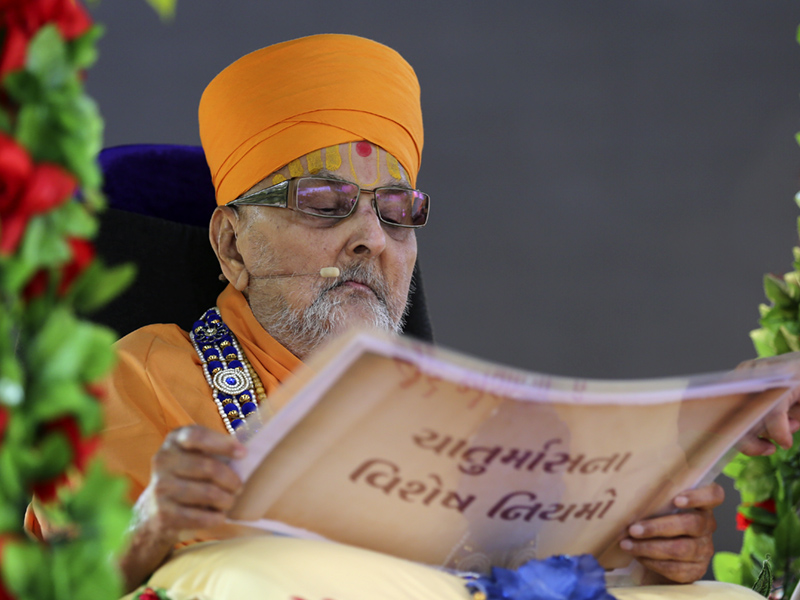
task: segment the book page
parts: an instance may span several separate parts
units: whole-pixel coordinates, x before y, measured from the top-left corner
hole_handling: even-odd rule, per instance
[[[624,567],[631,557],[615,549],[629,523],[665,510],[676,493],[697,484],[730,447],[772,407],[794,380],[788,375],[762,371],[755,380],[732,375],[655,382],[611,383],[561,379],[500,369],[426,347],[362,335],[333,350],[286,390],[293,399],[251,439],[248,460],[235,466],[247,481],[231,518],[272,529],[303,532],[425,563],[463,570],[486,571],[491,566],[515,567],[527,560],[559,554],[594,553],[606,568]]]

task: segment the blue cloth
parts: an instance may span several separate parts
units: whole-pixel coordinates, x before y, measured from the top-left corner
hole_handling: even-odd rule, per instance
[[[614,600],[613,596],[607,592],[605,582],[605,572],[594,557],[590,555],[557,556],[542,560],[532,560],[515,570],[494,567],[490,576],[482,576],[468,583],[468,587],[472,593],[483,592],[489,600]]]

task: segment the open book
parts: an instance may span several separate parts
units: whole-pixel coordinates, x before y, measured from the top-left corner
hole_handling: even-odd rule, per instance
[[[276,532],[330,539],[429,564],[482,572],[493,566],[515,567],[530,559],[559,554],[593,553],[607,569],[625,566],[631,558],[616,548],[628,524],[670,510],[671,499],[681,491],[712,480],[726,454],[799,380],[791,373],[774,368],[660,380],[610,381],[572,379],[529,373],[480,361],[414,341],[362,332],[341,338],[318,355],[269,401],[282,408],[248,440],[249,456],[233,465],[247,483],[230,518]]]

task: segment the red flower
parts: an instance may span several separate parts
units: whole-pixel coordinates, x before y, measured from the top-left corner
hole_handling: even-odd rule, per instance
[[[0,77],[11,71],[24,67],[28,44],[41,27],[49,23],[54,23],[65,40],[72,40],[86,32],[91,26],[91,20],[82,5],[76,0],[0,0],[0,27],[5,28],[5,42],[0,59]]]
[[[771,513],[776,514],[776,507],[775,500],[771,498],[767,499],[767,500],[754,504],[754,506],[761,508]]]
[[[0,216],[12,210],[17,204],[27,183],[33,173],[33,163],[26,150],[17,144],[12,138],[0,133]]]
[[[79,472],[83,472],[89,459],[95,452],[99,444],[99,437],[83,438],[74,416],[68,415],[50,423],[45,428],[46,432],[60,432],[66,436],[72,449],[72,462]],[[67,476],[64,472],[49,480],[37,482],[33,485],[33,490],[41,501],[48,502],[55,499],[58,488],[67,482]]]
[[[158,593],[151,587],[146,588],[136,596],[136,600],[160,600]]]
[[[739,512],[736,512],[736,526],[737,530],[742,531],[746,530],[748,528],[752,525],[753,521],[749,519]]]
[[[63,267],[62,273],[62,277],[57,294],[62,295],[66,293],[73,282],[89,265],[94,260],[95,252],[93,244],[87,240],[76,238],[72,238],[68,240],[72,251],[72,261]]]
[[[736,517],[736,526],[737,530],[744,531],[755,521],[750,519],[740,512],[737,512]],[[776,514],[776,507],[774,499],[771,498],[755,504],[748,504],[745,506],[752,506],[761,508],[773,514]]]
[[[94,260],[95,252],[93,244],[87,240],[71,237],[68,241],[72,252],[72,260],[61,268],[61,279],[58,289],[58,294],[62,296],[67,292],[74,281],[89,265]],[[23,297],[29,301],[43,294],[47,287],[48,279],[47,270],[39,270],[30,280],[23,291]]]
[[[0,133],[0,254],[10,254],[16,250],[31,216],[53,209],[71,197],[77,185],[72,175],[57,165],[49,163],[32,164],[29,155],[12,138]]]
[[[0,407],[0,442],[2,442],[9,418],[9,413],[7,409]]]

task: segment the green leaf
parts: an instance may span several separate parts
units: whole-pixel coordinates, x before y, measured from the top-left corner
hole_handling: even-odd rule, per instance
[[[31,481],[48,480],[62,473],[72,461],[72,448],[68,439],[62,432],[55,431],[44,435],[37,446],[33,455],[35,462],[25,474]]]
[[[765,328],[751,330],[750,336],[759,357],[763,358],[778,355],[776,344],[776,334],[773,332]]]
[[[771,534],[755,526],[751,526],[745,530],[742,545],[742,553],[755,558],[754,559],[757,564],[750,565],[753,567],[753,577],[756,578],[761,569],[761,562],[770,556],[775,557],[777,553],[775,540]]]
[[[740,555],[729,552],[721,552],[715,554],[712,561],[712,567],[715,579],[719,581],[738,584],[742,584],[743,580],[742,571],[742,560]]]
[[[772,591],[773,583],[773,577],[772,570],[770,565],[769,558],[768,558],[763,561],[761,571],[752,587],[752,589],[764,597],[769,597]]]
[[[738,478],[741,473],[745,468],[750,458],[743,454],[739,453],[723,468],[723,474],[730,478],[734,479]]]
[[[740,492],[744,503],[754,504],[770,498],[777,485],[775,469],[768,457],[760,456],[756,456],[749,459],[739,474],[735,481],[735,486]]]
[[[775,539],[776,549],[780,556],[796,556],[800,555],[800,519],[796,513],[792,512],[788,512],[780,520],[774,531]]]
[[[97,42],[104,33],[104,28],[100,25],[95,24],[85,33],[68,44],[68,49],[69,61],[74,69],[82,70],[91,66],[97,60]]]
[[[176,0],[147,0],[148,4],[156,11],[163,20],[171,19],[174,15],[176,7]]]
[[[10,135],[12,131],[12,121],[10,116],[7,110],[0,105],[0,131]]]
[[[71,292],[76,309],[83,313],[90,313],[100,308],[117,296],[132,283],[136,275],[136,266],[132,263],[120,265],[109,268],[105,268],[99,259],[92,263],[75,283]]]
[[[54,267],[66,263],[71,257],[71,251],[63,236],[58,234],[52,214],[37,215],[30,220],[19,251],[20,259],[38,268]]]
[[[773,331],[782,324],[789,322],[797,322],[797,311],[793,308],[787,308],[775,306],[769,306],[761,303],[759,310],[761,317],[760,321],[761,325]]]
[[[35,75],[25,70],[18,70],[7,75],[4,80],[5,91],[20,105],[26,104],[39,103],[43,101],[44,96],[44,92],[40,83]]]
[[[36,597],[25,593],[30,587],[37,574],[40,579],[50,579],[41,577],[42,573],[48,573],[42,559],[42,554],[37,545],[31,542],[7,543],[3,548],[2,575],[3,584],[12,592],[13,597]]]
[[[95,237],[98,227],[98,222],[94,215],[89,212],[84,204],[73,198],[60,207],[58,211],[60,213],[61,227],[64,234],[70,237],[76,237],[84,239],[90,239]]]
[[[24,372],[22,366],[14,354],[7,354],[0,358],[0,405],[11,406],[16,406],[21,404],[25,396],[24,381]]]
[[[0,447],[0,482],[4,493],[10,497],[21,497],[24,493],[23,479],[20,468],[17,463],[17,456],[10,444],[6,443]]]
[[[66,414],[76,415],[80,420],[95,421],[97,416],[83,413],[98,412],[98,408],[80,383],[73,380],[65,381],[56,381],[45,384],[38,382],[29,390],[29,394],[35,401],[29,411],[29,418],[37,422],[47,422],[58,418]]]
[[[797,334],[800,333],[800,328],[796,322],[794,323],[790,322],[780,326],[780,332],[792,352],[800,351],[800,336]]]
[[[66,47],[63,39],[55,24],[48,24],[40,29],[34,36],[28,46],[26,54],[26,68],[37,76],[46,89],[56,89],[64,85],[67,79],[73,75],[73,71],[68,64]]]
[[[789,293],[786,283],[780,278],[771,274],[767,274],[764,278],[764,290],[767,297],[777,306],[788,307],[794,305]]]
[[[91,330],[91,339],[85,352],[79,374],[82,381],[89,382],[96,381],[108,373],[116,361],[116,354],[111,347],[118,337],[114,331],[102,326],[85,324]]]

